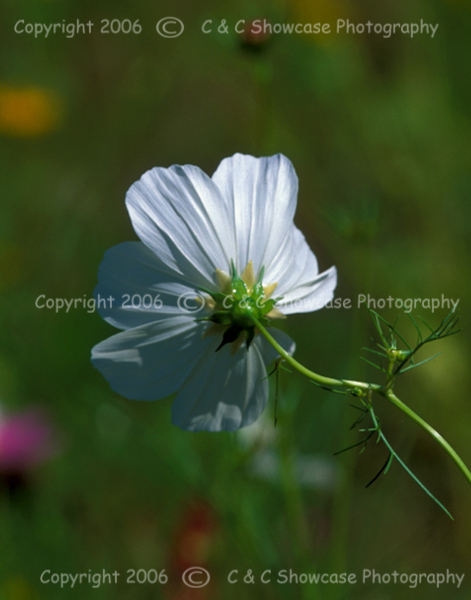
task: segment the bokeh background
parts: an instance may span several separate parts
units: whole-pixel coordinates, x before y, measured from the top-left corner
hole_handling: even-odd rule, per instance
[[[89,361],[91,347],[115,331],[83,306],[67,313],[35,308],[36,298],[91,298],[103,252],[112,245],[136,239],[123,204],[126,190],[147,168],[190,163],[212,173],[221,159],[237,151],[257,155],[281,152],[291,159],[301,180],[297,220],[324,269],[336,264],[340,276],[336,297],[357,299],[359,293],[380,297],[460,299],[463,332],[424,351],[423,358],[441,350],[439,358],[405,375],[396,388],[401,397],[442,432],[470,464],[470,276],[471,11],[466,0],[397,1],[283,0],[229,3],[61,0],[3,0],[0,28],[0,172],[1,188],[0,249],[1,326],[0,347],[0,598],[8,600],[104,599],[164,599],[195,600],[227,598],[389,600],[395,598],[468,599],[471,592],[471,489],[451,461],[432,440],[381,399],[375,401],[386,434],[401,457],[456,517],[453,523],[396,463],[369,488],[364,489],[388,456],[381,443],[334,457],[333,453],[360,439],[349,427],[358,415],[346,397],[327,393],[294,374],[281,373],[277,428],[273,423],[273,400],[255,430],[241,434],[192,434],[170,425],[170,399],[149,404],[129,401],[115,394]],[[297,359],[322,374],[380,381],[379,373],[359,359],[374,333],[367,310],[354,308],[291,316],[283,327],[298,342]],[[358,22],[440,23],[436,36],[314,35],[238,36],[231,28],[240,19],[265,18],[272,22],[334,23],[340,18]],[[295,572],[356,573],[357,585],[228,584],[227,573],[289,569]],[[462,586],[361,584],[363,568],[382,573],[465,573]],[[29,23],[95,22],[91,35],[35,37],[12,31],[19,18]],[[120,571],[119,584],[67,588],[39,583],[40,573],[100,573]],[[181,572],[198,564],[212,573],[210,586],[194,590],[181,585]],[[183,19],[186,29],[176,40],[158,37],[154,24],[169,14]],[[101,19],[140,21],[141,34],[99,34]],[[140,580],[165,571],[169,583],[126,583],[128,570],[140,571]],[[446,315],[444,311],[414,310],[434,326]],[[399,321],[405,336],[415,336],[406,314]],[[216,31],[204,36],[200,25],[211,18]],[[216,28],[223,18],[231,27],[230,34],[219,34]],[[394,320],[400,311],[384,310],[383,317]]]

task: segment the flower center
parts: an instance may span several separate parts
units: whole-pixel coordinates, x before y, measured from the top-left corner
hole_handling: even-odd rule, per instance
[[[271,319],[286,317],[274,306],[281,298],[272,299],[271,297],[278,283],[263,286],[263,279],[264,267],[256,280],[251,260],[239,277],[232,260],[232,277],[218,269],[216,275],[221,291],[215,293],[205,289],[203,291],[211,295],[208,304],[213,311],[212,315],[203,319],[213,321],[213,326],[204,335],[222,334],[222,341],[216,351],[229,343],[234,343],[233,352],[237,351],[245,340],[247,351],[257,331],[253,318],[265,325],[269,325]]]

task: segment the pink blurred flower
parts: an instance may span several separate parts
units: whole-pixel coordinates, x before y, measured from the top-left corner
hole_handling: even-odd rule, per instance
[[[26,470],[46,460],[55,454],[57,450],[54,428],[46,414],[36,409],[29,409],[24,411],[7,415],[0,414],[0,472],[20,472]]]

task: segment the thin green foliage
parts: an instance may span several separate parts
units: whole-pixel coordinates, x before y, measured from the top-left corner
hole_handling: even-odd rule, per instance
[[[456,327],[460,318],[451,310],[448,314],[434,330],[420,315],[416,315],[427,328],[430,333],[425,338],[417,321],[411,313],[407,313],[417,333],[417,338],[414,348],[397,329],[398,319],[392,324],[374,310],[368,308],[375,328],[383,344],[375,343],[380,350],[369,348],[363,348],[368,352],[380,357],[379,365],[361,356],[363,361],[388,375],[388,381],[392,382],[397,376],[409,370],[423,365],[437,357],[440,353],[434,355],[419,362],[415,362],[415,356],[426,344],[446,338],[462,330]],[[397,346],[399,340],[406,349],[400,350]],[[384,359],[389,364],[386,368],[383,363]],[[387,332],[383,331],[386,326]]]
[[[352,405],[353,407],[362,410],[362,415],[353,423],[352,429],[362,422],[366,415],[370,416],[373,426],[367,429],[360,429],[361,432],[369,432],[367,436],[359,441],[335,453],[337,455],[362,445],[363,446],[360,452],[363,452],[368,442],[376,432],[378,436],[377,442],[382,441],[388,450],[388,458],[377,474],[373,478],[365,487],[368,488],[379,478],[382,473],[386,474],[389,470],[393,461],[396,460],[410,476],[445,513],[453,520],[453,516],[437,498],[433,494],[418,478],[404,462],[399,456],[387,439],[381,427],[379,418],[376,415],[370,402],[362,400],[364,408]]]

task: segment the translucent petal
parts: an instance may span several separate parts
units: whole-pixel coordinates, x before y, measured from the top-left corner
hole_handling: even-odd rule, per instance
[[[186,316],[176,316],[118,333],[95,346],[92,350],[92,363],[106,378],[114,391],[130,399],[143,400],[155,400],[163,398],[179,389],[209,345],[214,343],[214,339],[201,337],[208,325]]]
[[[292,164],[287,158],[280,154],[270,157],[257,158],[239,154],[222,161],[212,178],[220,190],[231,216],[231,223],[236,232],[237,251],[235,257],[236,267],[240,273],[251,259],[257,276],[262,266],[268,267],[273,261],[290,230],[295,211],[298,186],[298,180]]]
[[[337,272],[335,267],[332,267],[311,280],[303,281],[285,295],[283,299],[276,305],[284,314],[303,313],[318,310],[322,308],[333,299],[335,288],[337,284]]]
[[[276,297],[283,296],[297,284],[306,269],[306,260],[310,263],[311,274],[317,275],[318,271],[317,261],[315,256],[307,244],[301,232],[292,224],[289,231],[270,264],[266,265],[264,280],[265,285],[274,282],[278,283],[277,287],[273,295]]]
[[[264,409],[268,396],[268,386],[265,365],[257,345],[252,344],[248,352],[242,347],[232,356],[230,344],[215,352],[220,339],[217,339],[206,349],[182,388],[177,395],[172,407],[172,422],[183,429],[193,431],[234,431],[255,421]]]
[[[258,334],[255,338],[253,343],[257,345],[261,353],[264,364],[268,367],[273,360],[277,359],[280,355],[263,336],[262,334]],[[295,353],[296,346],[295,342],[285,333],[279,329],[271,328],[269,330],[270,335],[291,355]]]
[[[184,278],[189,285],[199,285],[216,289],[215,272],[217,268],[229,272],[230,262],[236,252],[235,234],[232,217],[219,189],[211,179],[197,167],[175,165],[169,168],[155,168],[145,173],[140,180],[131,187],[126,196],[126,202],[134,229],[142,241],[156,254],[161,266],[161,270]]]
[[[275,305],[285,314],[308,312],[320,309],[333,298],[333,294],[337,281],[337,276],[335,266],[319,275],[317,259],[308,245],[302,232],[293,225],[285,244],[274,261],[267,270],[264,279],[267,283],[272,280],[277,281],[278,285],[273,295],[283,299]]]
[[[126,329],[139,326],[171,316],[186,314],[194,317],[203,316],[204,307],[195,299],[204,297],[196,290],[189,287],[174,277],[160,270],[160,264],[153,251],[141,242],[126,242],[111,248],[106,252],[99,269],[98,278],[99,282],[94,291],[98,312],[107,321],[116,327]]]

